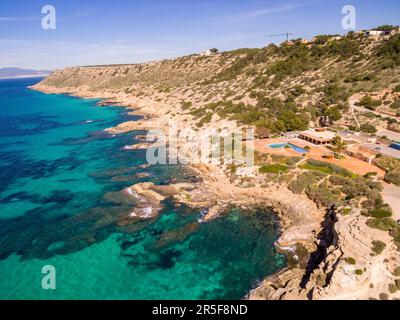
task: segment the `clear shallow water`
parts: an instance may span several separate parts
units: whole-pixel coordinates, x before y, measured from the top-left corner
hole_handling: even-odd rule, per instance
[[[132,210],[132,204],[122,201],[118,191],[137,182],[146,181],[162,184],[175,177],[184,181],[186,173],[179,167],[154,166],[145,170],[152,175],[144,180],[134,176],[145,171],[137,166],[145,162],[145,151],[122,151],[123,146],[134,142],[135,133],[114,137],[104,134],[102,130],[129,118],[122,107],[96,107],[96,100],[85,100],[59,95],[45,95],[25,88],[39,79],[0,80],[0,298],[33,299],[240,299],[261,279],[283,267],[285,259],[273,251],[273,244],[277,235],[276,220],[267,211],[241,212],[235,209],[221,219],[205,224],[198,224],[199,212],[183,207],[176,208],[170,201],[166,201],[164,210],[158,218],[124,227],[118,226],[117,221]],[[57,290],[45,291],[41,287],[43,265],[53,265],[57,272]]]

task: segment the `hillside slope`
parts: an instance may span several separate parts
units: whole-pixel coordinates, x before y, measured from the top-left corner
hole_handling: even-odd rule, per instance
[[[272,132],[289,131],[303,129],[311,123],[318,125],[331,125],[337,122],[341,125],[354,125],[353,119],[342,119],[348,112],[349,105],[348,98],[363,91],[372,93],[399,88],[400,82],[400,35],[393,36],[389,39],[373,40],[349,35],[339,40],[325,36],[320,36],[312,43],[304,43],[300,40],[278,47],[273,45],[260,49],[241,49],[208,57],[198,56],[187,56],[172,60],[133,65],[120,65],[68,68],[54,73],[40,84],[63,89],[84,88],[90,92],[106,91],[111,94],[145,98],[167,103],[175,110],[177,108],[204,123],[210,120],[210,115],[216,113],[222,117],[237,120],[246,125],[256,125],[267,129]],[[375,102],[375,107],[390,105],[396,98]],[[393,105],[393,115],[400,111],[398,103]]]

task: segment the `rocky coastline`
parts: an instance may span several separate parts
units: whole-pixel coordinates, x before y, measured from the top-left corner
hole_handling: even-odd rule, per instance
[[[139,184],[122,191],[138,199],[142,204],[130,215],[120,221],[121,225],[129,224],[132,219],[144,219],[156,216],[160,209],[160,202],[167,197],[173,197],[176,202],[195,208],[207,208],[203,221],[208,221],[217,217],[228,206],[233,205],[244,208],[248,208],[257,205],[273,209],[279,217],[282,232],[276,243],[276,250],[287,255],[288,267],[278,273],[267,278],[255,289],[248,294],[247,299],[293,300],[334,299],[367,299],[372,296],[377,295],[395,278],[387,272],[379,277],[377,271],[381,266],[383,258],[372,260],[366,256],[366,244],[357,243],[355,247],[348,234],[366,232],[364,227],[360,227],[360,218],[337,217],[332,210],[326,211],[320,208],[306,196],[295,194],[289,190],[284,183],[261,188],[257,186],[238,186],[232,182],[226,172],[226,167],[210,164],[187,165],[200,177],[199,182],[184,184],[172,184],[168,186],[157,186],[150,184]],[[182,97],[167,98],[161,102],[156,99],[133,96],[129,94],[107,90],[94,91],[84,86],[51,86],[49,79],[31,88],[49,94],[66,94],[83,98],[95,98],[104,99],[98,105],[107,105],[111,102],[115,105],[124,106],[131,110],[132,114],[145,116],[142,120],[123,123],[106,131],[111,134],[119,134],[139,130],[166,129],[171,121],[176,121],[188,128],[196,127],[194,121],[177,106]],[[355,267],[346,265],[345,258],[350,255],[364,255],[365,264],[372,265],[372,271],[378,286],[373,287],[365,280],[366,272],[363,277],[349,276]],[[207,126],[219,129],[232,130],[238,126],[235,122],[223,119],[213,119]],[[357,224],[353,231],[349,230],[348,222]],[[371,230],[372,234],[378,234],[378,230]],[[170,113],[174,107],[176,112]],[[145,148],[150,145],[139,146]]]

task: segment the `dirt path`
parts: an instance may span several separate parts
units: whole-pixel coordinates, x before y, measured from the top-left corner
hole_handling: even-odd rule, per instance
[[[384,189],[382,193],[383,199],[384,201],[390,205],[393,210],[393,217],[396,221],[400,219],[400,187],[396,186],[392,184],[388,184],[384,183]]]

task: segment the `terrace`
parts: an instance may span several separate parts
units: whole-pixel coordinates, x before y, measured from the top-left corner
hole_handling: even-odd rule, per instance
[[[364,144],[360,146],[360,150],[367,152],[371,152],[375,154],[375,155],[380,154],[389,157],[400,159],[400,150],[397,150],[396,148],[385,145],[372,143],[370,144]]]

